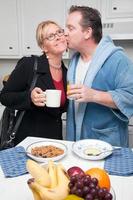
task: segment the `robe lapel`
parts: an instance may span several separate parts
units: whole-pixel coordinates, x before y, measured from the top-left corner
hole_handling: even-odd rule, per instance
[[[97,47],[96,51],[93,56],[92,61],[90,65],[84,80],[83,84],[91,88],[91,87],[96,75],[103,65],[106,59],[113,53],[118,50],[122,50],[123,49],[119,47],[115,47],[110,37],[107,36],[102,39]],[[81,138],[82,130],[82,126],[84,117],[87,104],[88,103],[80,103],[79,105],[78,112],[76,118],[76,133],[74,133],[76,136],[76,140],[80,140]],[[74,81],[75,79],[75,73],[78,60],[79,55],[77,52],[76,54],[73,58],[70,64],[70,68],[68,71],[68,80],[70,80]],[[71,121],[69,120],[70,125],[72,122],[72,118]],[[75,130],[72,130],[72,134],[74,131]],[[71,117],[75,117],[75,114],[74,116]],[[73,127],[72,124],[71,127]]]

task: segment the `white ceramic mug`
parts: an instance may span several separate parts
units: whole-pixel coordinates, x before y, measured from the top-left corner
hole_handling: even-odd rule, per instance
[[[61,101],[61,90],[49,89],[47,89],[44,93],[46,96],[46,106],[49,107],[60,107]]]

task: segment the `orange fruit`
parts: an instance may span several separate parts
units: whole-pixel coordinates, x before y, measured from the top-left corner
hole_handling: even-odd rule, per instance
[[[101,188],[106,187],[109,191],[111,186],[111,185],[109,176],[105,170],[100,168],[92,168],[90,169],[85,172],[86,174],[91,176],[91,178],[95,178],[93,177],[97,178],[99,187]]]

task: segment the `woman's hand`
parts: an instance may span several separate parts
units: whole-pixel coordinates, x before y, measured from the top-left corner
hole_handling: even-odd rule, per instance
[[[45,106],[46,100],[46,96],[44,92],[41,88],[36,87],[32,90],[31,95],[31,99],[33,103],[37,106],[41,107]]]

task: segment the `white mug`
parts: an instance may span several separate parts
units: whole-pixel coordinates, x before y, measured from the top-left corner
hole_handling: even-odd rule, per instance
[[[47,89],[44,93],[46,96],[46,106],[49,107],[60,107],[61,101],[61,90],[51,89]]]

